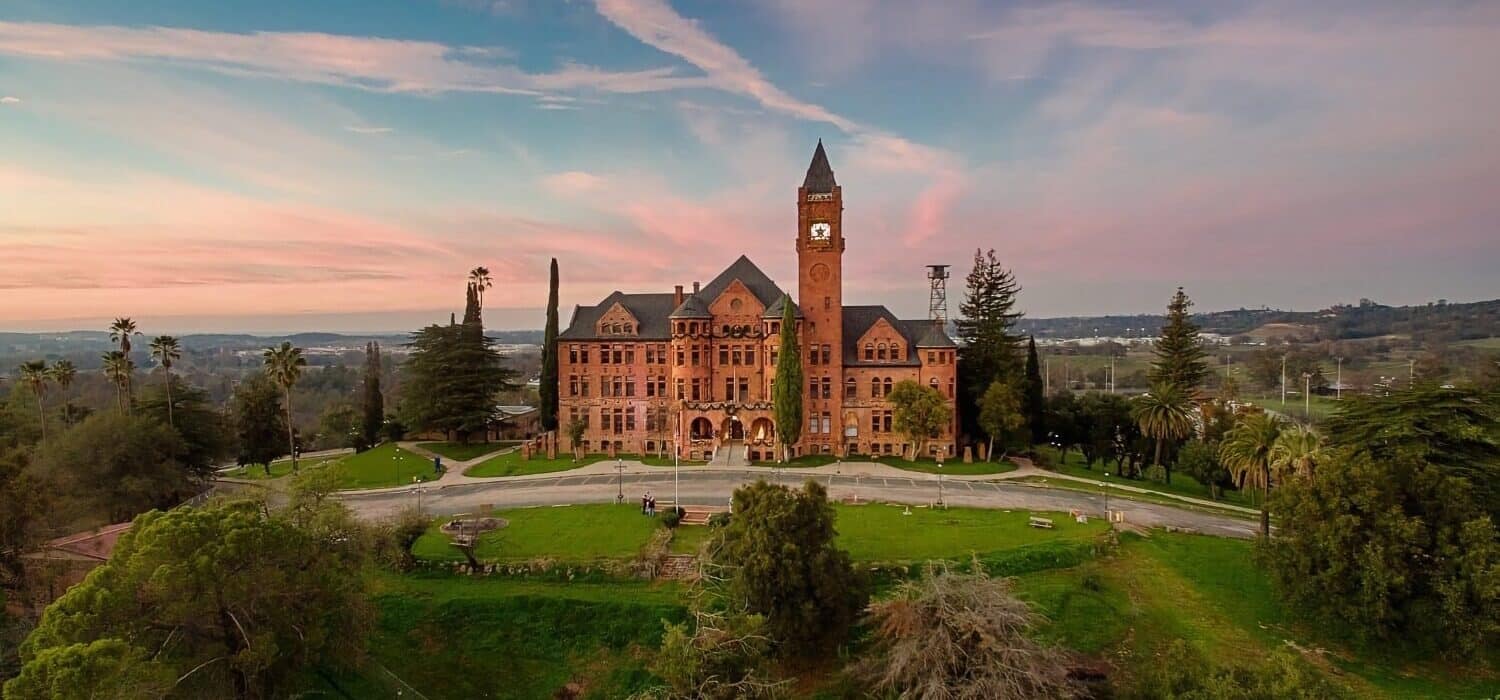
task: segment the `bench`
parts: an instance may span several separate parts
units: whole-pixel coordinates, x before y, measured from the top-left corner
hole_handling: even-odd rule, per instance
[[[1052,519],[1035,516],[1030,516],[1028,525],[1035,528],[1052,529],[1054,526]]]

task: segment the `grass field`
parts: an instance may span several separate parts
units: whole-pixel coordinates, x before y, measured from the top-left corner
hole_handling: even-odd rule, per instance
[[[1101,519],[1080,526],[1064,514],[1047,514],[1056,524],[1052,530],[1028,527],[1029,512],[958,508],[943,510],[912,508],[909,516],[902,505],[871,504],[859,506],[835,505],[840,542],[857,561],[908,562],[936,558],[957,559],[1031,544],[1092,538],[1108,529]],[[605,559],[629,559],[640,552],[661,520],[642,516],[633,505],[588,505],[505,510],[497,514],[509,521],[508,527],[481,535],[475,556],[486,562],[514,562],[549,557],[562,562],[587,562]],[[439,520],[415,544],[413,551],[418,558],[433,561],[463,561],[463,555],[451,546],[449,537],[438,529]],[[672,546],[674,552],[691,553],[708,533],[708,528],[700,526],[679,527]]]
[[[1084,493],[1103,495],[1107,488],[1110,500],[1121,499],[1172,506],[1172,507],[1244,519],[1256,519],[1259,515],[1207,505],[1202,506],[1177,499],[1158,492],[1126,492],[1119,488],[1099,486],[1057,477],[1046,477],[1029,476],[1018,479],[1010,480],[1009,483],[1018,483],[1035,484],[1052,488],[1076,491]]]
[[[401,448],[392,443],[387,443],[358,454],[350,455],[327,466],[339,472],[338,488],[345,489],[377,488],[412,484],[414,478],[424,481],[436,479],[431,459]]]
[[[980,462],[964,463],[961,459],[944,461],[940,467],[935,460],[927,458],[908,460],[898,457],[881,456],[874,460],[878,463],[905,470],[932,474],[967,475],[982,475],[1006,473],[1017,469],[1017,465],[1009,460],[998,462]]]
[[[1282,404],[1279,395],[1264,394],[1259,396],[1247,396],[1244,400],[1261,407],[1270,412],[1274,412],[1298,421],[1308,420],[1309,411],[1313,424],[1323,422],[1337,411],[1341,403],[1335,398],[1316,395],[1311,396],[1305,405],[1302,396],[1288,396],[1286,403]]]
[[[1500,691],[1500,679],[1479,680],[1471,668],[1447,667],[1439,661],[1414,662],[1398,658],[1370,660],[1312,635],[1305,627],[1294,623],[1277,604],[1269,580],[1253,563],[1251,542],[1190,535],[1159,533],[1145,539],[1126,534],[1116,555],[1072,568],[1019,576],[1017,589],[1051,619],[1044,635],[1071,648],[1112,658],[1127,675],[1172,640],[1184,639],[1213,659],[1250,663],[1291,642],[1306,650],[1327,649],[1325,655],[1310,651],[1305,656],[1349,685],[1361,697],[1417,698],[1488,697]]]
[[[1047,455],[1048,463],[1045,468],[1059,473],[1167,493],[1212,500],[1209,488],[1188,475],[1176,470],[1172,473],[1170,483],[1131,479],[1119,476],[1114,472],[1112,463],[1096,462],[1092,470],[1087,466],[1081,453],[1077,450],[1069,450],[1066,463],[1059,459],[1059,451],[1049,446],[1037,448]],[[1253,505],[1248,497],[1242,492],[1231,490],[1227,491],[1221,490],[1218,501],[1247,507]],[[1103,475],[1106,470],[1110,472],[1109,476]]]
[[[417,443],[419,447],[442,456],[448,460],[464,462],[505,449],[519,445],[518,441],[503,441],[486,443],[432,442]]]
[[[607,459],[605,454],[592,454],[576,460],[571,455],[561,454],[555,459],[549,459],[542,455],[527,459],[518,451],[497,455],[467,469],[465,475],[473,477],[495,477],[529,475],[564,471],[581,467]]]
[[[275,479],[290,475],[292,471],[291,459],[282,459],[271,463],[270,473],[268,475],[263,465],[250,465],[222,473],[222,476],[252,480]],[[298,469],[323,466],[338,461],[349,455],[331,455],[327,456],[302,458],[298,460]]]

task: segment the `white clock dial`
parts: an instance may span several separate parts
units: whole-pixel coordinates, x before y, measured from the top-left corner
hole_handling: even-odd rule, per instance
[[[811,225],[810,230],[810,237],[814,240],[828,240],[831,236],[831,225],[825,222],[818,222]]]

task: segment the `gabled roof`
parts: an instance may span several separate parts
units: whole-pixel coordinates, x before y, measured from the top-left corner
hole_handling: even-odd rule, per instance
[[[629,310],[639,321],[638,335],[619,338],[636,338],[650,340],[670,339],[669,315],[674,307],[675,298],[673,293],[626,294],[616,291],[594,306],[576,306],[568,328],[558,335],[559,339],[591,339],[599,337],[596,328],[599,318],[617,303]]]
[[[681,305],[671,312],[670,318],[710,318],[712,315],[707,305],[699,295],[695,294],[686,297]]]
[[[906,323],[896,318],[886,307],[877,305],[866,306],[843,306],[843,361],[846,366],[854,365],[889,366],[915,366],[920,364],[913,338]],[[858,344],[861,337],[882,318],[906,339],[906,358],[898,361],[865,362],[860,354]]]
[[[956,344],[947,334],[941,324],[928,320],[906,320],[902,323],[909,325],[908,336],[918,338],[915,342],[917,348],[957,348]]]
[[[803,187],[808,193],[831,193],[837,185],[834,175],[820,138],[805,176]]]
[[[778,319],[782,317],[784,313],[784,304],[787,298],[783,296],[768,306],[762,317],[768,319]],[[803,314],[800,309],[800,307],[793,302],[793,314],[794,318],[804,318]]]
[[[700,296],[705,304],[711,304],[737,279],[749,289],[762,305],[768,307],[786,294],[779,287],[745,255],[741,255],[728,267],[704,287],[695,296]]]

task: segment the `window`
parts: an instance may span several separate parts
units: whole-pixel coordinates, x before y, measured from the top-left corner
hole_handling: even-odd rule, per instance
[[[698,378],[693,378],[690,383],[690,394],[691,400],[696,401],[702,400],[702,395],[703,393],[701,385],[702,381]]]
[[[954,381],[951,377],[947,383],[947,395],[950,399],[954,398]]]
[[[612,362],[615,364],[623,364],[623,351],[621,346],[616,345],[612,350]]]
[[[578,391],[579,387],[578,378],[576,375],[570,375],[569,380],[569,396],[578,396]]]
[[[879,343],[877,346],[877,360],[882,361],[882,362],[887,360],[887,347],[885,343]]]
[[[896,361],[903,359],[905,355],[901,345],[898,343],[893,343],[890,348],[890,355],[889,360]]]
[[[724,397],[725,400],[732,400],[735,394],[735,380],[732,378],[725,378],[724,383],[725,388]]]
[[[821,397],[824,399],[831,399],[832,395],[831,384],[831,378],[826,376],[821,378]]]
[[[809,349],[808,361],[810,365],[818,365],[819,351],[817,346],[811,346]]]
[[[745,377],[738,378],[738,400],[744,402],[749,400],[749,379]]]
[[[853,399],[857,397],[857,385],[856,380],[852,377],[848,377],[845,382],[844,399]]]
[[[891,377],[886,377],[883,381],[882,396],[888,396],[891,392],[893,387],[893,383]]]
[[[731,348],[731,363],[736,366],[741,365],[744,358],[744,353],[743,346],[736,345]]]
[[[635,345],[628,345],[624,351],[624,360],[625,364],[635,364]]]
[[[697,335],[697,322],[690,322],[688,325],[688,333],[691,335]]]
[[[587,399],[590,395],[590,383],[588,377],[582,377],[580,381],[581,396]]]
[[[610,360],[610,352],[608,346],[606,345],[599,348],[599,360],[600,364],[609,364]]]
[[[751,345],[745,346],[744,355],[744,364],[751,366],[755,366],[756,356],[755,346]]]
[[[821,347],[821,364],[826,365],[831,364],[831,346],[827,344],[823,344]]]
[[[633,398],[636,394],[636,382],[634,377],[627,377],[625,381],[625,396],[628,398]]]
[[[649,398],[657,396],[656,387],[654,378],[648,377],[645,383],[645,396]]]
[[[884,432],[892,432],[893,415],[892,411],[884,411],[882,414],[882,428]]]
[[[873,412],[871,415],[871,429],[872,433],[876,433],[880,432],[881,421],[879,412]]]
[[[879,398],[881,395],[881,380],[877,377],[871,377],[871,398]]]
[[[578,363],[578,354],[577,347],[570,344],[569,347],[569,353],[568,355],[570,363],[574,364]]]
[[[684,379],[679,378],[675,380],[676,396],[677,400],[685,400],[686,396],[685,389],[685,383]]]
[[[683,366],[685,363],[685,349],[679,346],[676,350],[676,366]]]
[[[589,364],[589,352],[586,346],[575,347],[578,353],[578,362],[581,364]]]
[[[809,418],[809,434],[817,434],[819,431],[819,418],[815,415],[811,415]]]
[[[698,366],[700,363],[700,351],[698,345],[693,345],[691,348],[690,357],[692,366]]]
[[[827,412],[823,412],[821,415],[822,434],[831,434],[831,415]]]
[[[645,348],[645,363],[649,365],[651,364],[655,364],[656,360],[656,348],[652,345],[647,345]]]
[[[769,352],[768,360],[771,366],[775,366],[778,362],[778,358],[779,350],[775,348],[771,348]]]
[[[875,358],[875,347],[873,343],[866,343],[864,350],[864,359],[867,361],[873,361]]]
[[[927,360],[929,364],[936,364],[937,360],[937,353],[933,351],[928,351],[927,356]]]
[[[630,431],[634,431],[636,428],[636,411],[633,409],[628,409],[625,414],[625,430]]]
[[[937,391],[939,390],[939,380],[935,377],[929,379],[929,385],[932,390]]]

